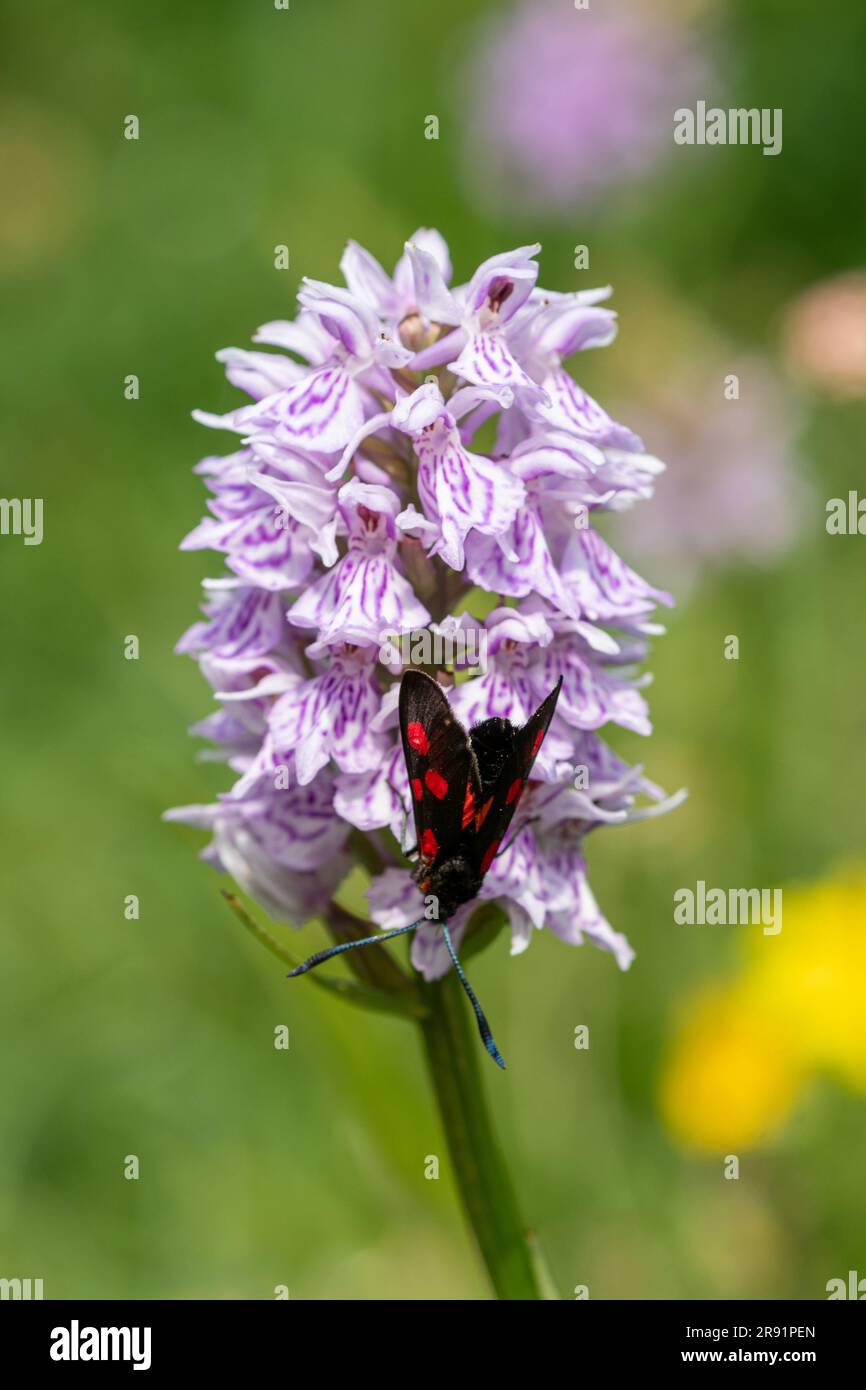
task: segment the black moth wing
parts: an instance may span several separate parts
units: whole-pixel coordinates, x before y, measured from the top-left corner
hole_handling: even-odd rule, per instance
[[[428,871],[435,869],[453,854],[462,835],[467,789],[477,801],[480,785],[477,765],[467,733],[454,714],[443,690],[435,680],[420,671],[408,670],[402,677],[399,699],[399,721],[413,807],[419,858]]]
[[[506,834],[531,773],[533,765],[554,714],[562,682],[562,677],[525,725],[515,731],[510,750],[493,788],[478,807],[475,818],[476,832],[470,841],[469,854],[480,877],[485,875]]]

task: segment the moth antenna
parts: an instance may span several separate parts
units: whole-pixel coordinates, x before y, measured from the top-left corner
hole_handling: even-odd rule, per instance
[[[288,978],[296,977],[305,973],[323,963],[329,959],[349,950],[375,945],[415,930],[426,919],[422,919],[412,924],[383,933],[378,933],[369,937],[340,944],[316,953],[288,973]]]
[[[447,948],[459,979],[471,1003],[477,1019],[480,1035],[487,1051],[498,1065],[504,1070],[506,1065],[497,1047],[485,1015],[464,972],[455,950],[447,925],[443,922],[441,924]]]

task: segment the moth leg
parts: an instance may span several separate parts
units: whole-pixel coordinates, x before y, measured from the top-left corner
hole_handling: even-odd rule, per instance
[[[408,814],[404,808],[403,815],[403,822],[400,837],[400,848],[405,857],[410,858],[417,853],[417,845],[408,850],[405,846],[406,833],[408,822]]]

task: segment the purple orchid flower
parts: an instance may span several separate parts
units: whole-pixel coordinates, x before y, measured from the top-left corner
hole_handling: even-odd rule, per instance
[[[632,950],[604,919],[587,882],[586,843],[592,831],[665,811],[677,803],[610,750],[600,733],[609,724],[646,737],[651,730],[640,667],[657,605],[671,600],[625,565],[596,528],[601,513],[625,511],[649,496],[662,465],[569,375],[567,360],[614,337],[616,318],[602,303],[609,289],[565,295],[539,289],[536,244],[489,258],[462,284],[453,287],[449,251],[438,231],[422,228],[408,241],[391,277],[365,249],[350,241],[341,262],[346,288],[304,279],[297,319],[266,324],[256,333],[257,350],[226,349],[218,358],[248,402],[220,417],[198,412],[200,422],[241,437],[233,453],[204,459],[197,468],[210,492],[209,513],[182,544],[223,554],[226,571],[205,585],[204,613],[177,646],[197,660],[218,704],[194,729],[236,779],[214,805],[182,808],[168,815],[211,831],[207,861],[231,875],[272,914],[295,924],[329,912],[364,840],[370,917],[383,931],[409,925],[423,916],[423,902],[403,856],[412,835],[411,797],[397,727],[397,694],[406,648],[387,645],[397,635],[473,639],[466,647],[443,678],[454,715],[467,726],[493,716],[523,724],[561,677],[560,699],[509,838],[489,867],[479,898],[500,905],[510,925],[513,954],[526,949],[535,931],[547,928],[572,945],[591,940],[627,968]],[[437,924],[424,924],[413,939],[412,962],[429,979],[443,973],[451,963]],[[476,902],[469,902],[448,923],[456,944],[469,928]],[[473,615],[473,584],[497,597],[483,621]]]
[[[536,283],[538,267],[534,258],[540,249],[539,243],[489,258],[479,267],[468,284],[449,292],[434,257],[420,246],[407,243],[407,249],[414,271],[418,302],[423,311],[437,323],[454,326],[453,331],[416,355],[413,365],[419,371],[446,363],[452,373],[468,383],[484,387],[507,386],[521,393],[526,401],[543,400],[543,393],[510,350],[509,335]]]
[[[423,315],[418,299],[411,257],[406,249],[397,263],[393,277],[389,278],[377,260],[367,251],[351,240],[347,245],[340,266],[350,292],[368,305],[384,321],[391,325],[393,331],[397,331],[401,323],[413,314]],[[447,285],[451,277],[451,264],[447,245],[439,233],[433,229],[420,228],[410,238],[409,245],[419,248],[433,263],[441,283]]]
[[[407,579],[397,570],[398,534],[396,519],[401,501],[390,488],[363,483],[354,477],[339,490],[338,505],[347,537],[347,551],[332,570],[311,584],[289,609],[289,620],[294,626],[317,631],[317,641],[307,650],[312,657],[334,642],[379,645],[384,630],[404,631],[427,625],[431,615],[417,598]]]

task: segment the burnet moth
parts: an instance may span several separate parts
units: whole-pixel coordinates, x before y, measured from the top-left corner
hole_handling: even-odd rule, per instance
[[[459,962],[447,924],[458,908],[476,897],[492,862],[500,851],[552,718],[561,687],[561,679],[524,726],[516,727],[505,718],[490,718],[466,730],[455,717],[442,687],[428,675],[411,669],[402,676],[399,701],[400,727],[417,835],[417,858],[412,875],[436,917],[426,916],[409,925],[318,952],[290,973],[296,977],[344,951],[382,942],[412,931],[428,920],[438,920],[453,965],[473,1007],[484,1046],[501,1068],[505,1066],[484,1014]]]

